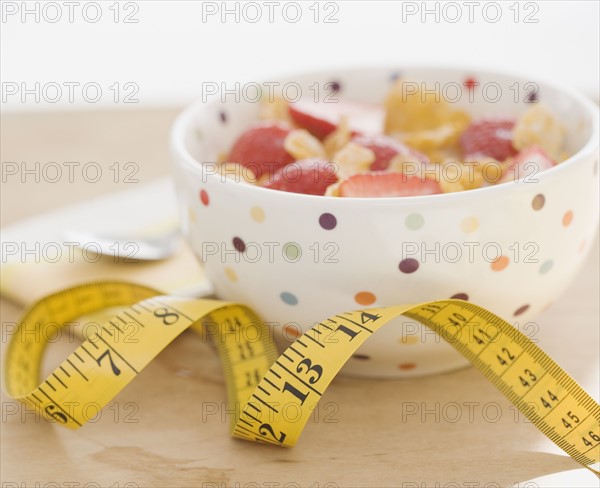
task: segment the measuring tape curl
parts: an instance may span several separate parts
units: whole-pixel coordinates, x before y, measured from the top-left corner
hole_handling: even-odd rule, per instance
[[[231,424],[232,435],[248,440],[291,447],[296,443],[316,404],[330,383],[348,359],[377,330],[401,314],[415,320],[435,331],[471,362],[489,380],[542,432],[577,461],[597,474],[600,470],[600,407],[579,385],[536,345],[509,323],[481,307],[465,301],[449,299],[414,305],[357,310],[336,315],[316,324],[279,355],[266,325],[247,306],[216,300],[161,296],[160,292],[144,286],[120,282],[106,282],[81,285],[50,295],[33,305],[21,320],[8,346],[5,359],[4,382],[8,394],[38,410],[46,418],[71,428],[78,428],[86,422],[85,407],[92,402],[103,407],[127,385],[155,357],[180,334],[190,327],[203,334],[209,332],[219,353],[226,379],[228,407],[236,413]],[[121,307],[121,311],[94,331],[65,361],[40,384],[39,380],[43,353],[53,330],[79,317],[112,307]],[[277,406],[295,404],[300,416],[290,420]],[[122,340],[131,325],[136,329],[136,340]]]

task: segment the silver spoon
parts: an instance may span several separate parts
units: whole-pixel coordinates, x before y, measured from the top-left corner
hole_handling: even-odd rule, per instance
[[[181,234],[178,228],[158,235],[154,237],[137,237],[118,235],[97,234],[90,231],[68,230],[65,234],[65,238],[73,245],[80,248],[86,252],[110,257],[125,262],[162,260],[172,256],[179,247]]]

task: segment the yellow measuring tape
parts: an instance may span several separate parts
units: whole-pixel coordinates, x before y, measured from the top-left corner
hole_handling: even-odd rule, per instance
[[[128,283],[109,282],[82,285],[53,294],[39,301],[25,314],[8,345],[5,368],[5,386],[9,394],[37,409],[47,418],[71,428],[78,428],[86,421],[85,410],[88,404],[104,406],[174,339],[189,327],[213,338],[225,373],[229,408],[237,412],[231,426],[232,435],[245,439],[284,446],[295,445],[316,404],[329,384],[348,359],[370,336],[395,317],[404,315],[432,329],[453,346],[477,368],[543,433],[581,464],[598,474],[600,470],[600,406],[545,353],[509,323],[479,306],[460,300],[442,300],[416,305],[379,308],[342,313],[315,325],[279,355],[267,328],[251,309],[241,305],[215,300],[161,296],[156,290]],[[110,307],[122,307],[121,311],[91,334],[61,365],[40,384],[39,377],[43,353],[51,331],[75,319]],[[294,405],[300,414],[292,419],[283,414],[282,406]],[[132,324],[137,329],[136,341],[123,340]]]

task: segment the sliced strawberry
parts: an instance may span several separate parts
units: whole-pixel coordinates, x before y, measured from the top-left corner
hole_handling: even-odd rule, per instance
[[[265,173],[269,174],[282,167],[294,161],[294,159],[284,148],[284,140],[291,130],[281,125],[269,123],[255,125],[240,135],[234,144],[228,156],[227,161],[239,163],[253,171],[258,179]]]
[[[339,195],[342,197],[395,197],[410,196],[429,195],[441,193],[440,185],[436,181],[429,179],[416,176],[408,176],[402,173],[382,172],[372,172],[370,173],[356,174],[341,182],[339,188]]]
[[[321,140],[336,129],[342,116],[348,117],[350,127],[353,133],[374,133],[381,132],[383,128],[384,112],[382,107],[364,103],[345,101],[315,102],[309,99],[302,99],[297,102],[289,104],[289,113],[292,119],[298,126],[307,130]]]
[[[371,171],[387,170],[391,161],[395,156],[400,155],[404,157],[404,162],[429,164],[428,158],[424,155],[395,139],[391,137],[379,134],[374,135],[358,135],[353,137],[352,141],[375,152],[375,160],[370,167]]]
[[[479,119],[471,123],[463,133],[460,138],[460,142],[464,155],[468,158],[475,156],[488,156],[500,161],[516,154],[517,150],[512,146],[512,132],[516,121],[514,118],[502,117],[489,117]]]
[[[297,161],[285,167],[280,169],[267,181],[262,185],[267,188],[290,192],[314,195],[324,195],[328,186],[332,185],[338,181],[337,173],[337,167],[333,164],[329,162],[317,159],[306,159]]]
[[[527,177],[532,178],[540,172],[550,168],[556,164],[540,146],[533,145],[526,148],[513,157],[503,172],[503,176],[499,182],[516,181]]]

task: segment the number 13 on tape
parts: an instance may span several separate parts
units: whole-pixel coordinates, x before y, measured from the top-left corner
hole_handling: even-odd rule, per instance
[[[543,433],[577,461],[597,474],[600,470],[600,406],[542,350],[506,321],[477,305],[459,300],[443,300],[414,305],[352,311],[333,316],[315,325],[279,355],[266,326],[252,310],[242,305],[215,300],[162,296],[158,291],[132,283],[106,282],[87,284],[64,290],[40,300],[23,317],[8,346],[5,361],[5,386],[8,394],[36,408],[47,418],[71,428],[80,427],[87,420],[84,409],[92,402],[103,407],[176,337],[189,327],[212,338],[220,357],[225,375],[229,409],[239,413],[232,419],[231,430],[234,436],[263,443],[292,446],[296,443],[316,404],[340,369],[358,348],[383,326],[400,315],[416,320],[433,330],[462,354]],[[113,307],[120,307],[122,311],[101,325],[41,383],[39,377],[44,349],[53,330],[79,317]],[[296,404],[298,414],[292,419],[282,413],[278,406]],[[136,331],[136,341],[122,340],[132,328]]]

